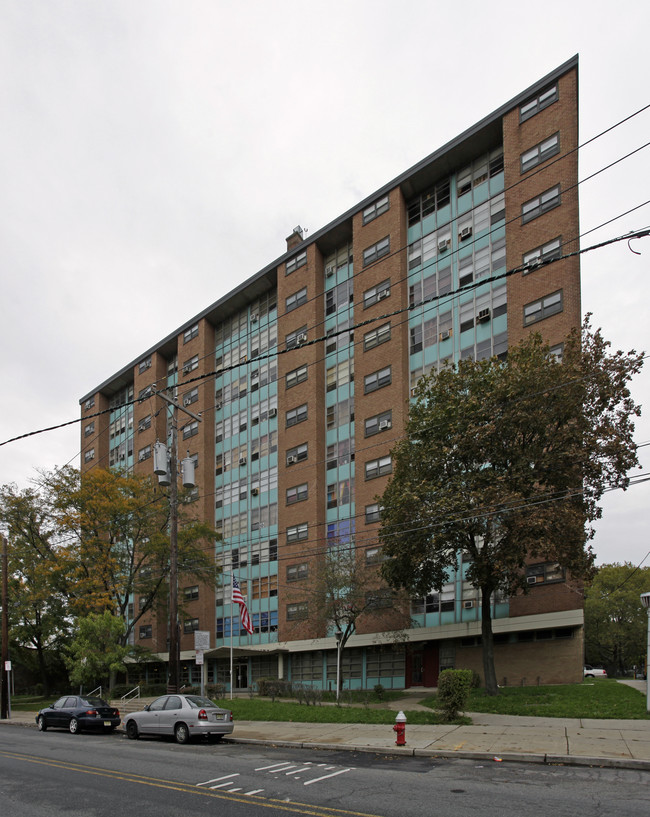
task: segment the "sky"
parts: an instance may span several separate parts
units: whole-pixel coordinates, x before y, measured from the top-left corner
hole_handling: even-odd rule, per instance
[[[0,327],[2,331],[0,441],[79,418],[79,399],[116,371],[286,251],[285,239],[297,224],[313,233],[573,56],[579,54],[580,143],[579,167],[582,247],[650,226],[650,148],[644,148],[650,128],[650,101],[647,54],[650,3],[621,1],[617,3],[548,0],[540,6],[507,2],[444,4],[427,0],[313,0],[301,3],[285,0],[0,0]],[[582,255],[582,306],[615,349],[650,351],[650,238],[616,244]],[[606,494],[593,545],[598,563],[650,561],[648,532],[649,482]],[[78,424],[0,446],[0,483],[28,487],[37,470],[79,463]],[[633,398],[646,408],[634,434],[638,444],[650,443],[650,362],[632,384]],[[640,447],[641,475],[650,472],[650,447]],[[587,179],[634,150],[636,154]]]

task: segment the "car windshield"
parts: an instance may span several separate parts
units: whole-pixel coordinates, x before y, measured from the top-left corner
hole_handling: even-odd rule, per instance
[[[92,707],[109,706],[104,700],[97,697],[90,697],[83,699],[79,699],[82,706],[87,704]]]
[[[197,708],[218,708],[216,704],[210,700],[206,698],[199,696],[195,696],[186,696],[186,699],[191,708]]]

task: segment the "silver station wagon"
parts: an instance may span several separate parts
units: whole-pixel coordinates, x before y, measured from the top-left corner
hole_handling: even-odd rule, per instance
[[[194,738],[205,736],[210,740],[217,742],[225,735],[232,733],[234,726],[231,712],[221,708],[207,698],[195,695],[169,694],[160,697],[145,707],[143,711],[128,714],[124,719],[124,727],[128,738],[136,740],[140,735],[165,736],[173,736],[179,744],[185,744]]]

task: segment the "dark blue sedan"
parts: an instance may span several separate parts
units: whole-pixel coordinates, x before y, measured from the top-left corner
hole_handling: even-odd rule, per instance
[[[73,734],[77,734],[83,731],[101,731],[112,732],[120,725],[120,711],[110,706],[105,700],[95,697],[63,696],[50,706],[39,711],[36,717],[36,721],[39,731],[45,732],[49,728],[61,728],[66,729]]]

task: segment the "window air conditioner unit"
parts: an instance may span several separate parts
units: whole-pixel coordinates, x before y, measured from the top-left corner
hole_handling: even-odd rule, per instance
[[[270,418],[278,416],[277,415],[277,408],[273,407],[274,408],[270,408],[268,414]]]
[[[257,322],[258,318],[258,314],[257,313],[253,313],[252,315],[251,313],[251,322]]]
[[[246,456],[240,456],[239,459],[239,465],[242,466],[246,464],[247,463],[247,459]]]
[[[460,231],[459,236],[460,240],[462,241],[468,238],[472,235],[472,226],[466,226]]]
[[[450,330],[445,330],[447,331],[440,332],[439,337],[441,341],[443,341],[449,338],[451,333],[450,334]]]
[[[287,465],[291,465],[296,463],[297,462],[297,458],[296,457],[292,455],[287,457]]]
[[[383,290],[378,293],[377,299],[378,297],[378,300],[382,300],[390,295],[390,291],[388,290]]]
[[[248,357],[247,355],[243,355],[240,359],[239,363],[246,363],[248,359]]]
[[[296,340],[297,343],[303,343],[307,341],[307,334],[305,333],[301,333],[297,335]]]
[[[391,427],[391,421],[387,419],[386,419],[379,421],[379,430],[390,429]]]
[[[329,266],[325,268],[325,273],[327,277],[329,277],[333,276],[335,272],[335,267],[333,266]]]
[[[527,583],[532,585],[537,583],[537,577],[535,576],[528,576],[527,579]]]
[[[255,370],[251,371],[251,379],[254,379],[259,377],[259,370]]]
[[[251,495],[254,496],[258,496],[259,494],[259,488],[255,487],[251,488]]]
[[[214,409],[218,411],[222,409],[222,403],[218,402],[217,402]]]
[[[410,393],[411,397],[415,397],[416,395],[416,387],[414,387],[410,389]]]
[[[192,401],[191,398],[187,397],[185,399],[184,397],[183,404],[184,406],[188,406],[191,405]]]
[[[443,239],[438,242],[438,252],[444,252],[448,249],[449,243],[449,239]]]
[[[489,320],[490,318],[490,310],[491,309],[487,308],[479,311],[477,315],[477,318],[479,322],[484,322]]]
[[[474,606],[474,601],[472,600],[467,600],[463,602],[464,609],[472,609]]]

